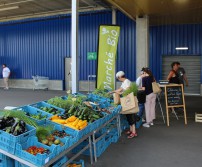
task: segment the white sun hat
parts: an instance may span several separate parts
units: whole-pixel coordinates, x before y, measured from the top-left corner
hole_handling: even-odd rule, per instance
[[[118,78],[124,76],[126,74],[122,71],[120,71],[116,73],[116,78]]]

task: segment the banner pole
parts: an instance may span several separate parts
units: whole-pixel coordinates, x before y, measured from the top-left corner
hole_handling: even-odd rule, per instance
[[[114,8],[112,8],[112,25],[116,25],[116,9]],[[116,90],[116,75],[117,65],[115,64],[117,64],[116,60],[118,59],[115,59],[115,62],[114,67],[115,65],[114,70],[114,75],[115,73],[114,78],[114,87]],[[116,56],[117,58],[117,55]]]

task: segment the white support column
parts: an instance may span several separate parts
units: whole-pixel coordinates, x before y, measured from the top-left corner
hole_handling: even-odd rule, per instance
[[[115,25],[116,25],[116,9],[114,8],[112,8],[112,24]]]
[[[136,20],[136,76],[137,78],[140,74],[140,70],[143,68],[141,67],[148,67],[149,63],[149,20],[148,16],[143,16],[145,17],[139,18],[137,15]]]
[[[114,8],[112,8],[112,25],[116,25],[116,9]],[[116,78],[114,75],[114,87],[116,90]],[[116,61],[115,63],[114,74],[116,74],[116,69],[117,71],[116,67],[117,69],[116,65]]]
[[[74,93],[78,92],[79,83],[78,80],[79,73],[78,70],[78,38],[78,14],[79,0],[72,0],[72,9],[71,26],[71,51],[72,63],[71,67],[72,75],[72,93]]]

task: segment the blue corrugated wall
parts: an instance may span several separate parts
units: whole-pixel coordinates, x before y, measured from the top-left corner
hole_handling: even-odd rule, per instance
[[[32,75],[38,75],[47,76],[51,79],[64,80],[64,57],[70,57],[70,49],[71,43],[70,39],[71,31],[71,20],[70,16],[57,16],[38,19],[28,19],[24,21],[14,21],[7,23],[0,23],[0,64],[5,63],[12,69],[12,78],[21,79],[30,79]],[[97,51],[98,35],[98,29],[100,24],[111,24],[112,21],[111,16],[111,11],[101,11],[103,12],[81,14],[79,18],[79,46],[80,68],[80,80],[87,80],[87,76],[90,74],[96,74],[96,61],[87,61],[87,52]],[[124,70],[127,74],[127,75],[131,80],[135,80],[135,23],[118,11],[117,16],[117,22],[121,27],[121,32],[118,50],[117,70]]]
[[[150,27],[150,66],[157,80],[161,79],[162,63],[162,55],[202,55],[202,24],[191,24],[187,25],[176,25],[158,26],[154,26]],[[175,50],[175,48],[181,46],[186,46],[190,49],[183,51],[179,51]]]

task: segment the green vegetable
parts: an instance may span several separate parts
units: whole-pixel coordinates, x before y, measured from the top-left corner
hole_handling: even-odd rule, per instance
[[[60,140],[58,139],[57,138],[54,142],[54,144],[58,145],[59,143],[60,145]]]
[[[104,90],[102,89],[96,89],[91,93],[94,94],[107,98],[113,98],[111,94],[108,93],[109,91],[105,89]]]
[[[66,109],[64,110],[69,110],[72,104],[72,102],[68,100],[65,100],[60,97],[54,97],[56,98],[52,98],[47,101],[48,103],[58,107],[61,108]]]
[[[135,83],[131,83],[130,87],[124,91],[122,95],[124,96],[124,97],[133,92],[134,96],[137,96],[138,87],[137,86]]]

